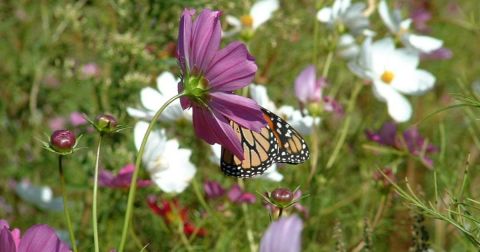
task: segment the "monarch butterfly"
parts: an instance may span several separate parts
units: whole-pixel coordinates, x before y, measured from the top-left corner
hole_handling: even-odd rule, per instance
[[[274,163],[284,163],[297,164],[302,163],[309,158],[309,152],[307,144],[300,134],[284,120],[277,115],[264,108],[261,108],[265,119],[267,123],[266,127],[262,128],[260,132],[255,132],[242,127],[238,124],[232,121],[230,123],[242,144],[244,152],[244,160],[241,160],[229,151],[222,147],[221,158],[221,169],[226,175],[246,178],[262,174]]]

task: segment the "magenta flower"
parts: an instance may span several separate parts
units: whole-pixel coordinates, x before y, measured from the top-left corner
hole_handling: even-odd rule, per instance
[[[315,65],[310,65],[302,71],[298,76],[295,81],[295,93],[298,100],[303,104],[315,102],[320,102],[322,99],[322,91],[324,87],[325,87],[327,83],[325,78],[321,77],[316,80]]]
[[[72,112],[69,117],[70,117],[70,121],[71,125],[76,127],[79,126],[87,124],[87,120],[84,117],[82,113],[78,112]]]
[[[419,157],[421,162],[428,168],[433,168],[433,161],[428,155],[432,154],[438,151],[437,147],[427,142],[423,136],[421,136],[417,128],[413,127],[405,130],[401,136],[397,136],[397,126],[393,123],[385,123],[380,130],[376,132],[369,130],[366,131],[367,138],[372,141],[376,142],[382,145],[392,147],[399,150],[403,150],[408,152],[414,156]]]
[[[20,239],[20,231],[17,229],[10,230],[8,223],[4,220],[0,220],[0,251],[5,252],[69,252],[70,250],[67,244],[60,240],[53,229],[47,225],[41,224],[30,227]]]
[[[239,185],[237,184],[236,184],[232,186],[227,194],[228,197],[231,202],[238,203],[245,203],[250,204],[255,203],[256,199],[256,198],[254,194],[243,191]]]
[[[303,228],[303,224],[301,219],[297,215],[293,215],[288,217],[284,217],[279,220],[272,223],[268,228],[264,234],[261,240],[260,245],[260,252],[296,252],[301,251],[301,232]]]
[[[191,21],[196,11],[187,9],[183,13],[180,21],[177,50],[177,58],[182,70],[182,78],[178,86],[179,92],[184,92],[185,96],[179,99],[183,109],[193,108],[193,124],[196,135],[210,144],[219,143],[239,158],[243,160],[243,149],[239,139],[230,125],[229,120],[235,121],[242,126],[251,130],[258,131],[266,124],[259,106],[253,100],[232,94],[234,91],[250,84],[253,79],[257,69],[254,59],[249,53],[245,45],[239,42],[233,42],[219,50],[221,38],[220,12],[206,9],[199,14],[195,21]]]
[[[100,186],[105,187],[124,189],[129,188],[134,170],[135,167],[134,164],[128,164],[121,169],[116,176],[111,172],[106,170],[101,170],[99,176],[99,182]],[[153,183],[149,180],[140,180],[140,178],[137,182],[137,188],[142,188],[147,187]]]
[[[207,197],[207,198],[212,199],[218,198],[223,196],[225,194],[225,190],[218,182],[214,181],[206,181],[204,184],[204,190]]]

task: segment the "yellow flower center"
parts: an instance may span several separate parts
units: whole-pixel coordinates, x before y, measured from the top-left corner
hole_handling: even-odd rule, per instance
[[[394,77],[394,73],[390,71],[386,70],[381,76],[381,79],[384,83],[389,84],[393,81]]]
[[[252,27],[253,23],[253,17],[249,15],[244,15],[242,16],[241,16],[240,20],[243,26],[246,27]]]

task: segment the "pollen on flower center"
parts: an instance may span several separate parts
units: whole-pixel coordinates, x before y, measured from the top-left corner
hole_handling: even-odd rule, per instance
[[[395,77],[393,72],[391,71],[386,70],[386,72],[385,70],[381,76],[381,79],[384,83],[389,84],[393,81],[394,77]]]
[[[248,27],[252,27],[253,23],[253,17],[249,15],[243,15],[240,19],[241,22],[243,26]]]

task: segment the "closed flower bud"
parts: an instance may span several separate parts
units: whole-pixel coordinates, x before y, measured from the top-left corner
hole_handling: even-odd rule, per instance
[[[114,116],[107,114],[100,114],[102,115],[98,115],[95,120],[95,124],[97,129],[102,132],[112,132],[116,130],[117,124],[117,120]]]
[[[293,195],[292,191],[286,188],[278,188],[271,192],[271,199],[276,203],[282,205],[289,204],[293,199]]]
[[[63,153],[71,152],[75,146],[76,142],[76,138],[73,132],[72,132],[68,130],[57,130],[52,133],[50,140],[50,146],[56,151]]]

